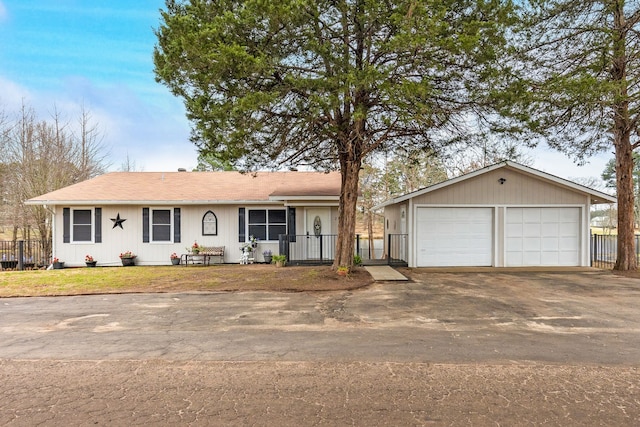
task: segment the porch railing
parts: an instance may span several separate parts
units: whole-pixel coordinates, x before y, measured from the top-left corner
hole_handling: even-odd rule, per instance
[[[317,236],[309,234],[310,235],[279,235],[279,253],[287,256],[288,264],[332,264],[335,257],[335,251],[338,235],[321,235]],[[360,256],[364,264],[374,264],[407,265],[407,234],[402,235],[389,235],[387,243],[388,253],[385,257],[382,239],[371,250],[367,239],[362,239],[360,235],[355,235],[354,254]]]
[[[42,240],[17,240],[15,241],[0,241],[0,266],[2,270],[21,270],[37,268],[43,268],[49,265],[51,261],[51,254],[44,254]]]
[[[600,235],[592,234],[590,240],[590,246],[591,266],[596,268],[609,269],[613,268],[617,259],[617,235]],[[635,245],[636,257],[640,262],[640,235],[635,235]]]

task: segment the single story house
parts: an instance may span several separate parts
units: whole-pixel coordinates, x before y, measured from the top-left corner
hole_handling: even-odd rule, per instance
[[[616,203],[615,197],[529,167],[508,160],[389,200],[373,208],[384,211],[385,252],[392,258],[406,260],[410,267],[473,266],[513,267],[532,266],[589,266],[590,208],[593,204]]]
[[[30,199],[27,203],[44,205],[52,214],[53,228],[53,255],[68,266],[84,266],[85,255],[91,255],[101,266],[120,265],[120,253],[131,250],[137,257],[137,265],[158,265],[171,264],[170,255],[186,253],[195,242],[206,247],[225,247],[224,262],[237,263],[241,257],[241,245],[252,236],[258,238],[255,261],[262,261],[262,252],[269,249],[278,254],[278,239],[280,234],[336,234],[341,180],[339,172],[269,172],[243,173],[227,171],[221,172],[183,172],[118,172],[110,173]]]

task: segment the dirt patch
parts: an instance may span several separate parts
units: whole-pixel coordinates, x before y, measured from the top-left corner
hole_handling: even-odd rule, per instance
[[[276,268],[271,265],[254,264],[247,265],[193,266],[181,268],[178,275],[164,276],[160,275],[148,283],[129,286],[125,289],[113,289],[113,293],[162,292],[195,292],[270,291],[293,292],[348,290],[355,289],[369,285],[374,282],[371,276],[364,268],[355,268],[349,276],[345,277],[340,276],[328,266],[288,266],[284,268]]]

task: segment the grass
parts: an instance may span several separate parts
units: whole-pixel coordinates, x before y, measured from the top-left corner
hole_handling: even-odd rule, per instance
[[[323,291],[353,289],[373,283],[371,277],[364,269],[357,269],[347,278],[340,277],[327,266],[275,268],[271,265],[248,265],[194,266],[115,267],[73,268],[58,270],[10,271],[0,273],[0,297],[76,295],[94,294],[160,292],[275,291]]]

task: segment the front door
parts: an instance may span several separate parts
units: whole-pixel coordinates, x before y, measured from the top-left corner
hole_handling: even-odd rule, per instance
[[[333,259],[335,239],[331,234],[331,208],[306,208],[306,215],[305,223],[306,231],[306,258],[310,260],[329,260]]]

